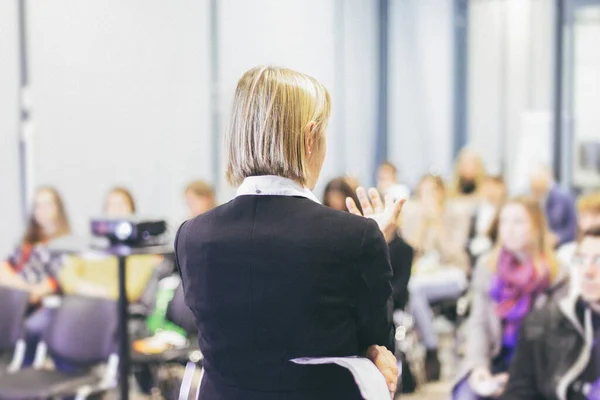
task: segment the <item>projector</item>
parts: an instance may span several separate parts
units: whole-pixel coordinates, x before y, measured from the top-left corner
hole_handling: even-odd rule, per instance
[[[91,232],[93,236],[108,239],[112,245],[120,244],[135,247],[155,246],[166,243],[166,237],[167,225],[165,220],[132,216],[133,217],[118,218],[100,217],[91,219]]]

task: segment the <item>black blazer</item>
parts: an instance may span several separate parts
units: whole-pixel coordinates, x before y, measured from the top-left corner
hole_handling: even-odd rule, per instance
[[[200,390],[200,400],[227,399],[259,400],[361,399],[349,371],[333,365],[317,366],[299,366],[288,360],[301,357],[346,356],[360,355],[372,344],[388,346],[393,352],[394,338],[391,317],[392,307],[391,270],[387,245],[376,223],[371,220],[328,208],[303,197],[261,196],[246,195],[186,222],[179,229],[175,244],[187,304],[194,314],[199,332],[199,346],[203,353],[205,373]]]

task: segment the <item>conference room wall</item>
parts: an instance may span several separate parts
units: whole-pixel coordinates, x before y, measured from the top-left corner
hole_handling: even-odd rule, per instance
[[[19,74],[17,59],[18,59],[17,1],[1,1],[0,6],[0,156],[0,261],[9,252],[11,248],[18,240],[17,234],[21,233],[22,225],[22,216],[20,204],[20,195],[18,149],[18,117],[19,113],[17,100],[18,96]]]
[[[223,0],[218,2],[219,103],[220,129],[225,129],[236,83],[245,70],[257,65],[270,64],[291,68],[310,74],[323,83],[329,91],[332,99],[332,115],[328,129],[328,153],[316,194],[320,195],[323,187],[329,178],[346,173],[357,176],[366,184],[371,183],[374,153],[376,123],[377,31],[378,2],[373,0],[255,0],[250,2],[237,0]],[[221,172],[221,199],[226,200],[235,193],[226,183]]]
[[[468,127],[469,141],[483,156],[491,173],[504,173],[512,190],[516,192],[522,191],[527,184],[526,163],[550,162],[552,125],[542,120],[551,121],[553,86],[553,0],[472,0],[469,4],[468,55]],[[538,135],[538,129],[544,131],[540,137],[547,139],[542,143],[538,142],[537,148],[523,148],[523,139],[528,135]],[[515,162],[525,158],[531,160],[526,162]]]
[[[76,233],[87,233],[90,214],[100,214],[106,192],[114,185],[122,185],[131,189],[138,202],[140,214],[163,215],[175,224],[181,221],[185,215],[182,193],[187,181],[197,178],[211,179],[212,173],[211,137],[209,127],[208,0],[185,0],[174,2],[158,0],[103,1],[57,0],[53,1],[33,0],[28,2],[30,51],[31,57],[31,90],[35,114],[36,129],[32,143],[34,150],[34,180],[36,184],[52,184],[61,190]]]
[[[390,1],[389,70],[389,120],[388,153],[391,160],[399,167],[401,179],[414,186],[422,174],[430,171],[448,176],[451,170],[453,141],[452,123],[453,119],[453,8],[452,1],[427,0]]]

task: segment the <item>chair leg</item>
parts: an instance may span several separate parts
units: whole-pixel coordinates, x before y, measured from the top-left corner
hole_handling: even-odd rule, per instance
[[[196,364],[192,362],[188,362],[186,365],[184,375],[182,379],[179,396],[179,400],[188,400],[191,389],[192,382],[194,373],[196,369]]]
[[[24,359],[26,351],[26,345],[24,340],[22,338],[16,342],[15,349],[12,360],[10,364],[7,369],[9,373],[14,373],[21,369]]]

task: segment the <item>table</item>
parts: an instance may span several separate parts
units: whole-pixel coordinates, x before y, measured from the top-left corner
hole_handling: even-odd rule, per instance
[[[69,254],[79,254],[92,252],[96,254],[110,256],[116,256],[118,260],[118,282],[119,286],[118,307],[119,337],[119,376],[120,398],[123,400],[128,400],[129,396],[130,354],[131,353],[128,326],[129,315],[128,310],[128,302],[126,286],[126,265],[127,257],[131,255],[166,255],[173,254],[174,250],[172,245],[164,245],[145,247],[132,247],[124,245],[116,245],[102,248],[94,245],[94,238],[64,237],[49,243],[48,247],[52,250],[57,252]]]

